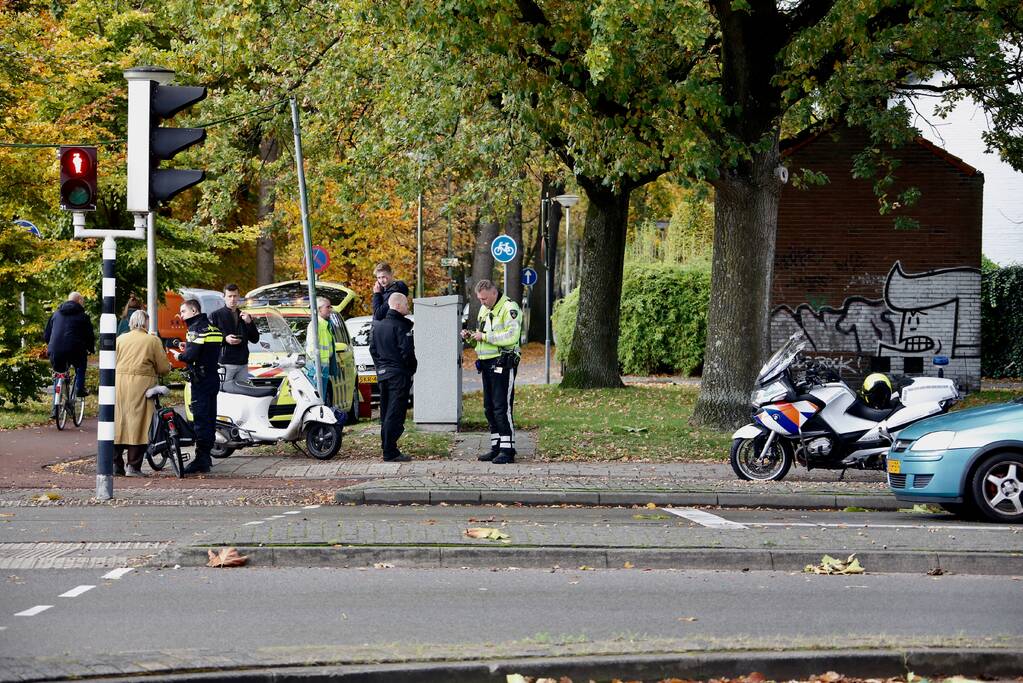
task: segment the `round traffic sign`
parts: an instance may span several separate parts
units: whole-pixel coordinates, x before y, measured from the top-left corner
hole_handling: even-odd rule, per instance
[[[531,267],[522,268],[521,275],[521,281],[524,286],[532,286],[538,281],[538,275],[535,269]]]
[[[317,245],[312,247],[312,256],[314,272],[320,274],[325,271],[330,264],[330,258],[328,253],[325,248]]]
[[[513,260],[517,253],[517,243],[513,238],[507,235],[501,235],[493,240],[491,248],[492,254],[496,261],[500,263],[507,263]]]

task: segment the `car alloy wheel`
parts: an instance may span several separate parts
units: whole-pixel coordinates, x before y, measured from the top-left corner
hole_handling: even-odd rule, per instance
[[[1011,453],[1003,453],[994,456],[981,463],[973,477],[973,489],[974,499],[983,514],[990,520],[1000,522],[1023,522],[1023,454]]]

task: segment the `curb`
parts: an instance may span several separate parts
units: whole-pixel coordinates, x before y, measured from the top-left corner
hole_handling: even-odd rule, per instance
[[[619,548],[552,546],[545,547],[469,546],[236,546],[239,554],[248,556],[247,567],[372,567],[381,563],[400,568],[430,569],[449,568],[505,568],[624,569],[627,563],[634,569],[715,570],[728,571],[801,571],[808,565],[818,563],[826,549],[813,551],[766,549],[673,548]],[[865,550],[855,554],[869,573],[949,573],[965,575],[1023,575],[1023,553],[1010,553],[881,551]],[[165,551],[151,561],[150,566],[206,566],[209,546],[191,546]],[[839,555],[845,556],[853,551],[843,550]]]
[[[839,509],[851,506],[890,511],[906,507],[889,494],[791,493],[749,493],[702,491],[694,492],[539,490],[358,488],[338,490],[333,497],[338,504],[372,504],[389,505],[412,504],[491,504],[495,503],[537,505],[569,504],[607,506],[655,504],[673,506],[755,507],[786,509]]]
[[[714,678],[732,678],[758,671],[770,680],[800,679],[830,671],[861,678],[882,678],[903,676],[911,671],[918,676],[931,677],[962,675],[972,678],[1011,678],[1023,670],[1023,654],[1009,649],[916,649],[912,650],[867,650],[699,653],[654,655],[610,655],[548,658],[537,657],[476,662],[409,663],[341,666],[334,665],[233,670],[229,669],[174,673],[149,672],[145,680],[166,683],[228,681],[232,683],[307,683],[311,680],[370,683],[388,683],[398,680],[408,683],[505,682],[508,674],[554,678],[565,676],[575,680],[608,680],[620,678],[654,680],[672,677],[699,681]],[[136,678],[115,677],[102,679],[112,681],[139,680]]]

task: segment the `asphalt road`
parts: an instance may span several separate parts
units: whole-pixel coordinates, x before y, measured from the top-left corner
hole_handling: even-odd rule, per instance
[[[7,574],[0,597],[0,657],[21,659],[66,654],[77,657],[176,650],[214,650],[234,659],[275,649],[284,657],[309,648],[378,648],[396,655],[435,645],[460,646],[467,652],[487,644],[572,642],[587,643],[684,639],[699,647],[769,643],[831,646],[867,642],[899,643],[968,641],[985,643],[1023,635],[1023,584],[1010,578],[985,577],[865,576],[809,576],[767,572],[749,573],[646,571],[549,571],[268,569],[264,570],[140,569],[115,579],[103,579],[103,570],[49,570]]]

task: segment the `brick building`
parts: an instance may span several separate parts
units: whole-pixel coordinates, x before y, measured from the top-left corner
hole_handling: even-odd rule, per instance
[[[888,153],[900,161],[893,196],[913,185],[923,193],[916,205],[902,213],[919,221],[918,230],[895,230],[892,215],[880,215],[872,181],[852,178],[852,158],[870,143],[865,131],[837,128],[797,139],[784,150],[784,162],[791,172],[807,169],[827,174],[830,183],[800,190],[787,183],[781,193],[772,291],[771,340],[775,349],[797,329],[804,330],[817,353],[851,379],[876,371],[913,375],[937,375],[934,356],[946,356],[950,361],[944,372],[971,390],[980,388],[980,286],[983,174],[922,138]]]

